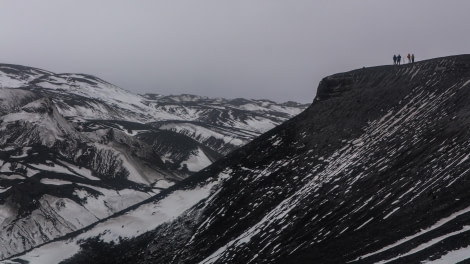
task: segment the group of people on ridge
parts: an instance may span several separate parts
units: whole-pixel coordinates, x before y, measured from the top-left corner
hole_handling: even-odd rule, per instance
[[[393,56],[394,65],[400,65],[401,63],[401,56],[399,53],[398,56],[396,55]],[[415,56],[413,55],[415,54],[410,54],[409,52],[407,56],[408,62],[409,63],[414,63]],[[403,59],[403,62],[405,62],[405,59]]]

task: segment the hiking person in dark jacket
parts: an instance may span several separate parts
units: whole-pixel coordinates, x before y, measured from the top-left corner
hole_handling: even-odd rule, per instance
[[[401,57],[400,53],[397,57],[397,63],[399,66],[401,61]]]
[[[415,57],[413,53],[411,56],[411,60],[413,64],[414,62]]]
[[[393,57],[394,65],[398,64],[397,63],[397,57],[395,54]]]

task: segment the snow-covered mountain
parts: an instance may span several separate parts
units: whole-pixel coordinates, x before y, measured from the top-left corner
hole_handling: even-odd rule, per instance
[[[151,198],[176,183],[207,166],[231,151],[245,144],[257,136],[303,110],[305,106],[293,103],[280,104],[262,100],[237,100],[215,99],[186,95],[178,96],[136,95],[93,76],[81,74],[56,74],[42,70],[23,66],[0,64],[0,259],[6,258],[97,223],[125,209]]]
[[[305,112],[262,135],[253,141],[142,204],[87,229],[77,236],[40,247],[8,263],[27,261],[34,263],[58,262],[81,250],[80,254],[62,263],[361,263],[466,263],[470,258],[469,222],[470,216],[469,178],[470,164],[470,54],[436,59],[399,66],[385,66],[361,69],[326,77],[320,84],[315,100]]]
[[[39,69],[15,65],[0,64],[0,86],[5,88],[0,90],[1,96],[0,113],[7,113],[15,109],[15,104],[21,105],[23,101],[45,97],[51,100],[61,115],[76,125],[77,129],[89,131],[113,128],[140,139],[144,139],[148,143],[154,145],[154,150],[167,162],[171,163],[174,168],[183,168],[183,166],[194,166],[193,172],[205,167],[187,161],[192,160],[203,160],[207,164],[245,144],[257,136],[301,112],[308,106],[292,102],[280,104],[266,100],[261,100],[209,98],[191,95],[167,96],[153,94],[137,95],[113,85],[94,76],[82,74],[56,74]],[[186,139],[185,147],[173,146]],[[18,88],[14,90],[6,88]]]

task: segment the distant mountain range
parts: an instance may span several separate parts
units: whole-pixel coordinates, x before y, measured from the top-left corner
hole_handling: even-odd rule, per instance
[[[0,64],[0,259],[6,258],[99,222],[122,210],[148,199],[249,142],[256,137],[303,111],[308,106],[291,102],[280,104],[266,100],[259,100],[210,98],[191,95],[167,96],[153,94],[137,95],[90,75],[80,74],[56,74],[43,70],[24,66]]]

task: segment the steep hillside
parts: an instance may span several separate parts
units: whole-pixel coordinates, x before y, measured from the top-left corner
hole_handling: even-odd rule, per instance
[[[177,185],[164,195],[158,195],[153,203],[164,203],[179,193],[211,187],[210,192],[198,197],[199,202],[189,209],[159,223],[156,229],[134,239],[114,240],[112,244],[100,243],[100,236],[82,244],[82,253],[63,263],[83,263],[91,260],[95,263],[417,263],[421,262],[452,263],[470,259],[469,221],[470,217],[469,177],[470,165],[470,55],[463,55],[425,61],[409,65],[366,68],[330,76],[321,81],[314,103],[306,111]],[[39,249],[32,254],[19,257],[28,260],[39,260],[33,256],[44,252]]]

